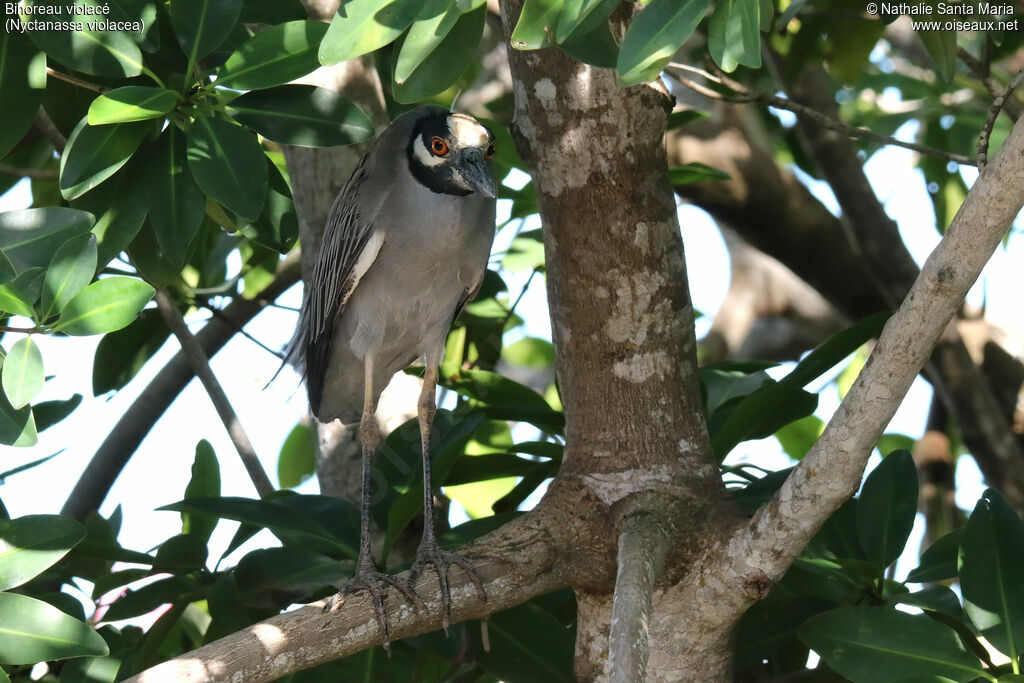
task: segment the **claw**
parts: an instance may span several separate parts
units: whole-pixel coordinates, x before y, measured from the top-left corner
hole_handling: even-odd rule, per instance
[[[391,627],[389,619],[384,606],[387,586],[393,587],[402,593],[404,597],[418,609],[425,608],[425,604],[421,597],[410,586],[390,575],[371,569],[360,569],[351,581],[339,586],[342,592],[329,599],[324,608],[324,612],[332,611],[338,608],[344,601],[341,595],[350,595],[363,591],[369,592],[372,600],[375,614],[385,650],[390,656]]]
[[[486,591],[478,573],[469,561],[455,552],[441,549],[436,541],[424,541],[419,547],[416,559],[411,569],[407,583],[408,589],[413,590],[419,575],[425,565],[429,564],[433,566],[438,576],[442,605],[442,625],[447,636],[450,623],[451,609],[451,595],[448,574],[448,570],[451,565],[457,565],[465,572],[474,585],[482,601],[487,601]]]

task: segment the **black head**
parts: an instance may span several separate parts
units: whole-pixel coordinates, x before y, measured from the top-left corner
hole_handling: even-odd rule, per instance
[[[474,192],[488,198],[494,198],[496,194],[495,184],[486,161],[494,155],[494,135],[487,127],[468,115],[449,112],[439,107],[429,107],[415,123],[407,149],[410,170],[416,180],[434,192],[464,196]]]

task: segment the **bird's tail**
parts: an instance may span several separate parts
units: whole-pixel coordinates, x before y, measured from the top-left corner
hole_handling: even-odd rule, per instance
[[[309,317],[307,301],[305,295],[294,335],[286,347],[282,362],[274,374],[263,387],[264,390],[276,380],[286,365],[291,365],[303,380],[305,377],[305,355],[303,351],[306,347],[309,327]]]

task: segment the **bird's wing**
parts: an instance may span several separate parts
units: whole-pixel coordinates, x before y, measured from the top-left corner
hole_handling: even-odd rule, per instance
[[[298,330],[289,350],[288,359],[304,373],[311,407],[314,413],[318,412],[336,321],[359,281],[373,263],[383,243],[383,233],[375,231],[371,217],[362,215],[358,201],[360,188],[366,180],[365,163],[361,162],[336,200],[328,217],[320,249],[311,279],[307,284]]]

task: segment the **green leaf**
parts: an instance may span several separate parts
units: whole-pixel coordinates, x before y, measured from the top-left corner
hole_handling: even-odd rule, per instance
[[[355,144],[373,136],[373,127],[369,118],[354,104],[342,95],[328,89],[305,85],[285,85],[270,89],[250,92],[235,99],[228,106],[228,112],[239,122],[254,129],[267,138],[285,144],[314,147]]]
[[[825,61],[829,73],[842,83],[849,84],[861,77],[869,64],[870,55],[885,28],[884,22],[870,19],[851,18],[843,22],[842,30],[830,32],[828,38],[831,45]]]
[[[263,89],[283,84],[310,73],[320,66],[317,53],[320,44],[328,29],[328,24],[316,21],[292,21],[270,27],[249,39],[230,56],[218,72],[216,85],[246,90]]]
[[[112,19],[102,14],[70,16],[64,8],[72,4],[77,8],[97,10],[101,12],[109,4],[100,0],[77,0],[73,3],[62,0],[25,0],[24,5],[57,8],[58,16],[33,14],[33,18],[50,18],[81,23],[81,30],[75,30],[29,31],[29,36],[48,56],[77,71],[96,76],[119,78],[136,76],[143,72],[142,53],[135,41],[127,31],[117,30],[111,31],[99,30],[97,25]]]
[[[11,593],[0,593],[0,663],[9,665],[30,664],[38,662],[82,656],[103,656],[109,653],[107,645],[99,635],[84,623],[67,615],[51,605],[27,596]]]
[[[212,447],[208,441],[202,439],[196,446],[195,458],[191,470],[191,479],[185,490],[184,499],[216,497],[221,494],[221,483],[219,463]],[[204,546],[209,539],[217,523],[217,519],[206,515],[198,515],[182,512],[182,533],[199,538]]]
[[[186,154],[189,168],[198,186],[211,198],[248,221],[254,221],[259,215],[266,197],[268,177],[266,163],[262,149],[255,136],[244,128],[219,119],[205,117],[196,120],[188,133]]]
[[[38,431],[43,431],[66,418],[81,404],[82,394],[74,394],[69,399],[44,401],[36,404],[32,408]]]
[[[98,396],[110,391],[119,390],[131,380],[167,339],[170,333],[161,315],[156,310],[144,310],[137,320],[120,330],[104,335],[97,346],[93,364],[92,385],[93,394]]]
[[[316,433],[309,424],[300,421],[290,433],[283,444],[279,455],[277,473],[281,488],[295,488],[315,473],[316,445]]]
[[[965,529],[959,528],[948,533],[938,539],[922,553],[918,567],[911,571],[907,577],[907,582],[917,583],[943,581],[956,578],[958,574],[958,560],[960,544]]]
[[[732,73],[740,64],[758,69],[761,65],[760,34],[760,3],[752,0],[718,0],[709,22],[708,37],[709,50],[715,62],[727,73]]]
[[[61,669],[59,683],[115,683],[122,660],[115,657],[87,657],[72,659],[66,662]]]
[[[920,30],[916,33],[935,63],[936,71],[944,84],[951,84],[955,73],[957,58],[957,43],[955,31],[941,31]]]
[[[689,183],[723,180],[729,180],[731,177],[728,173],[699,162],[693,162],[687,164],[674,166],[669,169],[670,181],[673,186]]]
[[[188,247],[196,235],[205,215],[206,200],[186,162],[186,146],[184,134],[174,126],[170,126],[157,142],[157,149],[148,168],[149,219],[157,242],[164,257],[179,269],[184,265]]]
[[[982,496],[968,520],[961,542],[959,579],[967,612],[973,622],[989,642],[1003,653],[1015,659],[1024,649],[1024,546],[1024,524],[998,491],[989,488]]]
[[[791,458],[798,460],[802,458],[822,434],[824,427],[824,422],[812,414],[802,419],[791,423],[778,430],[775,435],[783,449]]]
[[[559,0],[525,0],[517,23],[510,37],[510,42],[513,47],[520,50],[535,50],[553,45],[555,41],[556,31],[562,4]]]
[[[478,665],[497,679],[511,681],[530,681],[541,680],[553,683],[559,681],[569,682],[577,680],[573,674],[573,633],[550,612],[544,609],[537,599],[495,614],[487,620],[491,648],[484,648],[480,640],[480,629],[467,629],[467,635],[475,641]]]
[[[74,519],[55,515],[30,515],[11,520],[0,520],[0,590],[7,590],[19,586],[40,574],[59,560],[85,536],[85,528]],[[0,622],[0,635],[3,628]]]
[[[14,266],[1,249],[0,252],[0,285],[5,284],[13,280],[17,276],[17,272],[14,267]]]
[[[44,269],[35,267],[26,269],[12,281],[0,286],[0,310],[31,318],[35,318],[34,304],[38,301],[41,292],[44,275]]]
[[[529,367],[546,368],[552,366],[555,360],[555,352],[553,344],[547,340],[533,337],[525,337],[503,348],[502,353],[503,359],[509,363]]]
[[[395,65],[394,79],[396,83],[404,83],[413,72],[438,46],[454,26],[462,13],[455,0],[426,0],[401,45]]]
[[[396,100],[403,103],[417,102],[438,94],[450,87],[472,63],[482,34],[487,8],[482,5],[480,8],[461,16],[450,31],[431,53],[425,58],[415,71],[402,83],[395,82],[393,93]],[[400,53],[404,46],[404,40],[394,48]]]
[[[69,239],[55,254],[44,277],[41,299],[42,319],[47,319],[52,315],[59,313],[74,296],[88,285],[96,272],[97,262],[97,242],[94,234],[90,233]]]
[[[261,549],[249,553],[239,561],[234,573],[239,592],[239,597],[246,607],[281,609],[295,602],[310,598],[318,590],[330,587],[347,577],[348,570],[338,561],[307,549],[294,547]]]
[[[35,445],[37,441],[37,431],[31,407],[25,407],[16,411],[10,404],[5,394],[0,391],[0,445],[19,447],[29,447]]]
[[[242,234],[258,244],[283,254],[289,251],[298,237],[298,220],[290,189],[278,167],[268,157],[268,189],[267,198],[260,216],[254,224],[242,230]],[[267,269],[268,276],[272,277],[272,273]],[[250,276],[255,270],[249,270]],[[246,284],[248,290],[249,285],[248,280]]]
[[[102,616],[102,621],[109,622],[140,616],[148,613],[168,603],[175,603],[187,596],[191,596],[196,593],[198,587],[192,579],[184,576],[172,576],[148,584],[137,589],[128,589],[123,596],[117,599]]]
[[[138,122],[92,127],[83,119],[68,138],[67,146],[60,162],[60,191],[65,199],[74,199],[84,194],[116,173],[135,152],[151,128],[150,122]]]
[[[43,361],[41,353],[37,344],[29,334],[14,344],[3,363],[2,370],[2,383],[3,389],[12,407],[16,410],[26,407],[42,388],[44,382]]]
[[[809,618],[799,630],[801,640],[819,654],[830,667],[855,683],[882,683],[899,680],[912,676],[942,676],[965,683],[979,677],[986,677],[977,658],[966,651],[953,630],[925,615],[912,615],[883,607],[843,607]]]
[[[141,86],[124,86],[102,94],[93,101],[88,110],[88,124],[94,126],[139,121],[157,118],[173,110],[178,101],[177,93],[162,88]]]
[[[590,32],[576,35],[560,44],[561,50],[575,59],[583,63],[604,68],[614,69],[617,63],[619,48],[606,21],[596,25]]]
[[[101,269],[122,252],[131,242],[141,227],[146,216],[148,204],[145,170],[154,162],[143,152],[130,161],[123,170],[108,181],[73,202],[74,207],[91,212],[97,217],[92,229],[97,241],[97,268]]]
[[[918,474],[911,455],[908,451],[896,451],[887,456],[867,477],[861,491],[857,508],[857,528],[860,544],[868,558],[880,567],[887,567],[899,557],[912,530],[918,503]]]
[[[70,335],[87,335],[105,333],[120,329],[131,323],[143,308],[153,297],[155,290],[145,282],[132,277],[116,276],[102,279],[89,285],[71,300],[63,310],[55,329]]]
[[[16,31],[9,31],[5,29],[0,34],[0,102],[4,103],[2,126],[0,126],[0,158],[4,157],[19,142],[35,121],[44,92],[45,74],[45,60],[40,52],[27,38]]]
[[[319,53],[320,63],[328,66],[369,53],[392,42],[413,22],[420,10],[420,0],[350,0],[341,4],[320,46]]]
[[[606,21],[609,14],[619,4],[619,0],[565,0],[558,21],[556,37],[559,43],[563,43],[575,34],[581,36],[589,32],[599,24]]]
[[[307,15],[305,10],[298,0],[245,0],[241,11],[240,18],[243,23],[270,24],[277,24],[295,20],[304,20]]]
[[[696,28],[711,5],[711,0],[653,0],[634,18],[623,40],[616,69],[622,82],[627,85],[653,80],[669,62],[674,54]]]
[[[62,207],[47,207],[20,210],[0,213],[0,242],[3,252],[18,273],[33,267],[45,268],[49,265],[58,248],[71,238],[88,233],[94,221],[93,215],[84,211]]]
[[[190,64],[194,64],[217,48],[228,36],[235,26],[243,5],[243,0],[174,0],[170,7],[171,18],[175,29],[178,41]]]

